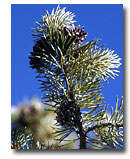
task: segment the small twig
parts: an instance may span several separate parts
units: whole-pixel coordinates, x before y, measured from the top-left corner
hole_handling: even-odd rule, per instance
[[[118,128],[123,127],[123,123],[118,123],[114,124],[110,123],[102,123],[99,125],[95,125],[88,127],[85,131],[86,134],[91,131],[96,130],[94,129],[99,128],[109,126],[116,126]]]

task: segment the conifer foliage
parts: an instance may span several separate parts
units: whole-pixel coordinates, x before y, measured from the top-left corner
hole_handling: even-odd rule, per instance
[[[80,27],[74,25],[75,21],[72,19],[76,16],[69,11],[65,11],[66,7],[62,9],[58,6],[56,10],[52,10],[51,14],[47,11],[45,16],[42,16],[42,21],[35,23],[39,26],[33,29],[34,44],[33,51],[29,54],[30,63],[30,67],[36,70],[37,75],[36,77],[41,84],[40,88],[43,93],[43,102],[49,105],[56,114],[55,136],[56,137],[61,136],[58,139],[59,142],[63,141],[71,132],[76,132],[79,140],[80,146],[79,144],[80,149],[87,149],[89,144],[91,148],[115,148],[113,149],[123,148],[123,97],[121,100],[120,105],[117,98],[116,102],[116,106],[115,110],[111,107],[111,113],[108,117],[107,111],[107,107],[102,100],[104,99],[101,93],[102,87],[102,80],[108,82],[109,77],[113,79],[118,75],[118,69],[121,64],[120,59],[117,54],[115,54],[113,50],[103,48],[103,46],[98,46],[99,39],[86,42],[87,37],[88,33],[85,32],[84,26]]]

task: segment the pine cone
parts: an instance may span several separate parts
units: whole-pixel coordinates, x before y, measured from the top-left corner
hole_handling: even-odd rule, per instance
[[[84,25],[80,30],[80,25],[76,27],[72,24],[72,26],[65,26],[64,29],[64,36],[68,36],[66,41],[64,45],[64,54],[66,54],[66,50],[68,49],[71,44],[72,44],[73,47],[75,44],[79,44],[83,42],[85,39],[86,41],[86,35],[87,37],[88,33],[84,33]],[[76,51],[78,52],[74,52],[74,58],[78,58],[81,53],[81,51]],[[60,30],[59,33],[60,35]],[[69,44],[68,42],[69,40]]]
[[[72,26],[68,26],[64,27],[65,36],[68,35],[71,37],[72,35],[74,38],[74,40],[76,36],[76,39],[74,43],[72,44],[79,43],[80,43],[84,41],[85,39],[86,41],[86,35],[87,37],[88,33],[84,33],[84,25],[80,30],[80,25],[76,27],[74,27],[76,26],[72,24]]]
[[[59,122],[61,126],[73,126],[78,127],[81,122],[82,118],[81,116],[80,107],[73,101],[69,101],[66,103],[62,103],[56,111],[57,115],[56,117],[58,124]]]
[[[30,60],[30,64],[33,69],[40,69],[44,65],[42,57],[46,56],[44,54],[48,55],[49,58],[50,55],[55,56],[56,54],[51,45],[49,44],[48,39],[49,38],[42,37],[41,39],[37,41],[33,48],[33,52],[31,52],[29,58]]]

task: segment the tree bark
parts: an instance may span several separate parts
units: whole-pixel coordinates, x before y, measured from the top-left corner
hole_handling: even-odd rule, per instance
[[[86,133],[83,128],[82,123],[81,121],[79,124],[79,129],[78,133],[80,141],[80,149],[86,149]]]
[[[80,133],[80,149],[86,149],[86,135],[82,130]]]

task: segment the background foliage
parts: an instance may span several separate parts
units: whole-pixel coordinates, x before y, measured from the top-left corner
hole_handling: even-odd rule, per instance
[[[11,144],[11,148],[14,149],[73,149],[78,148],[78,143],[76,142],[77,143],[72,142],[72,141],[77,139],[76,133],[69,136],[66,140],[59,144],[57,140],[57,138],[55,138],[54,132],[55,132],[53,128],[54,127],[56,122],[55,119],[55,115],[53,111],[47,111],[45,110],[49,107],[46,105],[42,104],[40,100],[37,98],[33,98],[29,101],[27,100],[22,101],[19,105],[12,107],[11,119],[12,121],[12,130],[11,135],[12,133]],[[70,142],[68,142],[68,140],[73,140]]]

